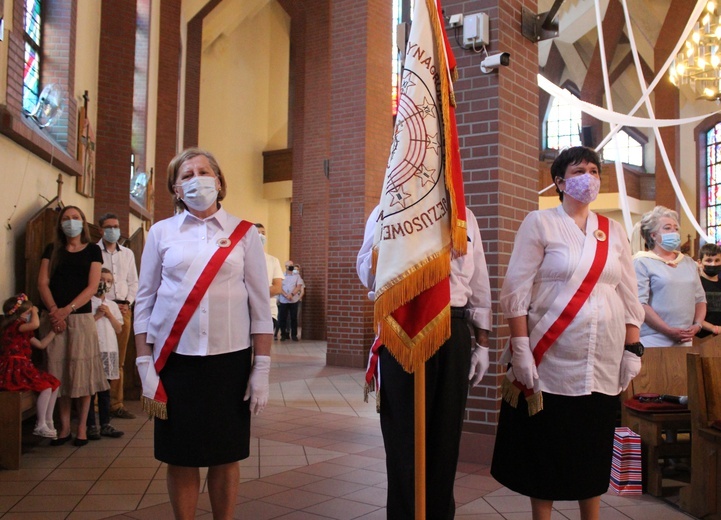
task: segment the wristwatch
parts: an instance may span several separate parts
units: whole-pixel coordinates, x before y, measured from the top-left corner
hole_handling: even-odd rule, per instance
[[[624,349],[634,354],[639,357],[642,357],[645,349],[642,343],[638,342],[630,344],[628,344],[624,345]]]

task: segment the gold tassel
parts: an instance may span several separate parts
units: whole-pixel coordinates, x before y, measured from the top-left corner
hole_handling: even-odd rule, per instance
[[[366,383],[364,386],[364,402],[368,404],[368,397],[370,392],[375,392],[376,412],[380,414],[380,392],[375,390],[376,388],[376,381],[374,376],[370,384]]]
[[[501,391],[503,400],[507,402],[512,408],[517,408],[518,404],[518,400],[520,395],[520,389],[513,384],[506,376],[502,382]]]
[[[141,401],[143,410],[151,417],[156,417],[162,420],[167,420],[168,417],[167,412],[167,404],[149,398],[145,396],[142,396]]]
[[[529,416],[533,416],[543,410],[543,403],[542,392],[539,391],[526,398],[528,407]]]

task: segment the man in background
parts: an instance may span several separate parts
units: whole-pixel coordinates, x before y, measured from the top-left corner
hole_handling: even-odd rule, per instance
[[[298,341],[297,326],[297,315],[299,302],[303,292],[304,283],[299,274],[295,272],[295,267],[292,261],[290,260],[285,263],[286,273],[282,283],[282,291],[278,297],[279,304],[279,325],[281,336],[281,342],[290,339],[294,341]]]
[[[118,342],[119,364],[119,378],[110,381],[111,413],[114,417],[124,419],[132,419],[136,416],[124,407],[124,362],[126,354],[128,341],[132,326],[132,312],[131,307],[135,299],[138,287],[138,275],[133,252],[129,248],[121,246],[118,242],[120,238],[120,225],[118,216],[111,213],[106,213],[97,221],[103,232],[102,238],[98,243],[101,249],[103,258],[103,267],[109,269],[112,273],[114,281],[106,297],[117,304],[123,317],[123,324],[122,329],[117,338]]]
[[[278,258],[268,254],[265,250],[267,246],[267,236],[265,228],[262,223],[256,223],[255,226],[260,236],[264,249],[270,294],[270,301],[271,313],[274,325],[274,339],[277,339],[278,323],[278,311],[277,296],[282,292],[283,272]]]

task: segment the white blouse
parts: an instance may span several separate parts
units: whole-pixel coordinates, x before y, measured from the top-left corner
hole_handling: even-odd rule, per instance
[[[265,256],[258,233],[252,228],[229,255],[213,280],[190,320],[175,350],[178,354],[206,356],[238,351],[251,347],[251,334],[273,334],[273,324],[268,303],[269,297]],[[180,290],[182,280],[202,244],[215,243],[214,236],[221,231],[230,234],[241,220],[222,209],[202,221],[186,211],[155,224],[150,229],[142,257],[139,284],[135,308],[135,334],[147,333],[147,343],[154,344],[162,321],[167,313],[169,304]],[[159,349],[163,345],[154,345]]]
[[[602,273],[591,294],[576,316],[554,344],[546,352],[538,368],[540,390],[554,394],[570,396],[587,395],[593,392],[615,395],[621,392],[620,371],[627,324],[640,327],[644,319],[644,311],[638,299],[636,281],[628,239],[620,224],[610,219],[608,257]],[[554,302],[558,294],[571,277],[581,257],[586,236],[560,205],[559,207],[531,212],[519,227],[500,298],[501,307],[507,318],[527,316],[529,331],[537,324]]]

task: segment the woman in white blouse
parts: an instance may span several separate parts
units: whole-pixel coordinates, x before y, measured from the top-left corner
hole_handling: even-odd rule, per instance
[[[168,395],[161,413],[155,411],[155,457],[168,464],[167,479],[168,491],[176,519],[194,519],[200,488],[199,467],[208,467],[208,490],[214,518],[231,519],[234,513],[239,482],[239,460],[249,457],[250,415],[261,411],[268,401],[270,358],[273,324],[268,303],[268,289],[264,251],[254,226],[227,213],[220,205],[226,191],[226,181],[214,157],[206,151],[192,148],[179,153],[168,165],[168,188],[181,212],[156,224],[150,229],[142,258],[135,312],[136,362],[143,384],[144,407],[146,397]],[[187,304],[203,279],[211,280],[195,306]],[[209,276],[208,266],[219,266],[216,274]],[[175,327],[184,316],[191,316],[184,326]]]
[[[620,393],[640,370],[639,329],[645,315],[638,300],[628,238],[619,223],[589,211],[589,206],[599,192],[601,166],[598,154],[590,148],[574,147],[561,152],[551,167],[551,175],[562,203],[556,208],[531,212],[520,225],[502,289],[500,302],[510,328],[510,343],[504,358],[511,364],[506,378],[491,472],[498,481],[516,492],[530,497],[534,520],[550,519],[554,500],[578,500],[582,519],[598,518],[601,496],[608,488],[611,465],[614,430]]]

